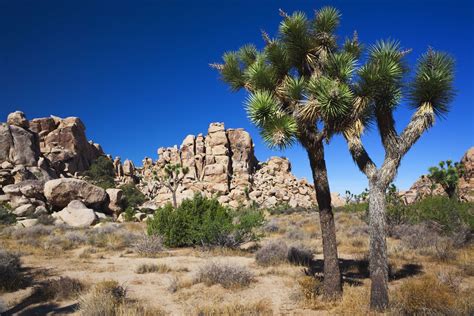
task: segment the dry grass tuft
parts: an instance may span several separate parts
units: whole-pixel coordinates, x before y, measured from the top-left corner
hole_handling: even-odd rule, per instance
[[[195,283],[199,283],[202,282],[209,286],[211,285],[218,284],[222,285],[224,288],[239,287],[244,287],[249,285],[252,281],[254,276],[246,267],[242,266],[235,265],[227,263],[209,262],[200,267],[200,268],[195,279]]]
[[[111,280],[107,280],[96,284],[88,293],[79,297],[79,311],[81,315],[88,316],[112,316],[117,315],[116,310],[120,309],[121,305],[125,303],[126,289],[120,285],[117,281]]]
[[[165,264],[147,264],[145,263],[140,265],[136,268],[135,273],[139,274],[152,273],[168,273],[172,271],[172,268]]]
[[[162,252],[163,248],[162,240],[159,236],[151,235],[152,236],[147,235],[143,235],[142,237],[138,239],[134,245],[134,248],[137,253],[142,256],[147,257],[155,257],[160,253]]]
[[[220,305],[215,304],[197,307],[194,313],[200,316],[216,316],[214,315],[226,316],[241,315],[258,316],[273,315],[273,311],[271,308],[271,302],[268,300],[261,300],[256,302],[250,303],[247,302],[243,303],[238,302],[234,303],[227,303]]]
[[[342,315],[371,315],[369,308],[369,304],[370,292],[369,288],[364,286],[353,286],[346,285],[344,288],[343,295],[342,299],[336,307],[333,314]]]
[[[442,283],[435,277],[431,275],[425,275],[418,278],[413,278],[406,281],[395,291],[393,298],[394,309],[403,314],[418,315],[430,315],[441,314],[446,315],[453,314],[453,309],[455,305],[455,300],[454,291],[447,285]]]
[[[61,277],[57,279],[50,279],[40,284],[40,286],[35,289],[35,293],[39,296],[45,300],[59,300],[57,301],[65,300],[77,297],[80,293],[85,288],[83,284],[78,280],[73,278],[65,277]]]

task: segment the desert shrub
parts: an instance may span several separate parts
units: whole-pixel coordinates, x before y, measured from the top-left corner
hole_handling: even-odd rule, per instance
[[[113,316],[118,315],[117,311],[124,302],[126,295],[126,289],[119,285],[117,281],[109,280],[107,281],[103,281],[97,284],[87,293],[79,297],[79,314],[86,316]]]
[[[64,238],[72,244],[74,245],[78,245],[85,244],[87,241],[88,240],[84,233],[77,231],[69,231],[64,234]]]
[[[90,180],[92,182],[96,185],[101,187],[105,189],[109,188],[113,188],[115,185],[114,180],[115,174],[113,162],[108,158],[104,156],[100,156],[93,162],[89,168],[85,173],[85,174]]]
[[[303,296],[304,294],[305,299],[310,301],[316,299],[317,297],[318,296],[322,294],[323,287],[322,286],[322,282],[318,279],[312,276],[304,276],[298,279],[298,283],[302,292]]]
[[[262,226],[264,221],[263,214],[259,211],[254,210],[232,211],[221,205],[216,199],[209,199],[198,194],[196,194],[193,199],[184,200],[179,207],[175,209],[169,204],[157,210],[152,219],[147,221],[147,231],[149,235],[159,235],[163,238],[163,242],[166,246],[173,247],[193,246],[197,245],[210,246],[227,246],[234,247],[251,240],[256,240],[260,237],[255,230]]]
[[[0,250],[0,291],[8,291],[15,290],[20,284],[23,280],[21,269],[21,263],[19,255],[15,253],[3,250]]]
[[[138,190],[134,184],[127,184],[120,186],[120,188],[123,192],[123,205],[125,209],[129,208],[134,209],[145,202],[146,198],[144,194],[139,190]]]
[[[42,225],[53,225],[56,219],[49,214],[41,214],[41,215],[37,217],[38,223]]]
[[[287,256],[287,260],[291,263],[295,265],[309,266],[311,263],[313,259],[313,253],[312,251],[301,246],[291,246],[288,251]]]
[[[337,207],[335,208],[335,212],[355,213],[365,213],[368,209],[368,203],[366,202],[361,202],[359,203],[349,203],[343,206]]]
[[[298,228],[294,227],[286,232],[286,238],[290,239],[291,240],[302,240],[308,238],[308,236],[305,232]]]
[[[272,215],[279,215],[286,214],[286,215],[294,213],[308,212],[309,210],[305,208],[301,207],[292,207],[287,203],[282,203],[271,208],[267,208],[266,211]]]
[[[88,244],[96,247],[117,250],[133,246],[135,242],[136,242],[140,235],[137,234],[124,229],[120,225],[113,223],[108,223],[103,226],[88,230],[87,233],[88,240]]]
[[[255,259],[258,264],[264,266],[269,266],[278,264],[286,262],[288,254],[288,248],[287,244],[283,241],[279,240],[280,241],[272,241],[265,245],[256,252]]]
[[[432,197],[428,197],[410,206],[410,221],[416,223],[427,221],[433,221],[441,225],[444,231],[450,233],[458,229],[462,224],[466,225],[469,229],[474,230],[474,203],[466,203],[440,196],[436,196]]]
[[[263,230],[266,232],[272,233],[277,232],[280,230],[279,223],[279,221],[275,219],[271,219],[270,221],[266,222],[264,226],[263,225]]]
[[[162,252],[163,248],[161,237],[154,235],[144,235],[136,241],[134,245],[134,248],[136,252],[140,255],[148,257],[153,257],[157,255]]]
[[[197,307],[193,313],[200,316],[231,315],[237,315],[260,316],[269,316],[274,315],[273,311],[271,308],[271,303],[266,300],[261,300],[256,302],[251,302],[239,303],[241,302],[229,303],[228,302],[221,304],[211,304]]]
[[[53,232],[54,228],[53,226],[47,226],[39,224],[34,226],[28,227],[19,228],[14,231],[12,235],[13,238],[20,239],[24,238],[27,239],[36,239],[45,236],[49,236]]]
[[[167,273],[172,271],[172,270],[168,265],[164,264],[149,264],[143,263],[145,264],[141,264],[136,268],[135,273],[139,274],[152,273]]]
[[[426,275],[421,277],[409,279],[400,285],[400,287],[395,291],[393,306],[399,312],[408,315],[450,315],[454,313],[453,308],[455,304],[455,298],[454,293],[450,287],[440,282],[434,276]]]
[[[35,294],[40,297],[44,300],[65,300],[73,298],[79,295],[82,290],[84,289],[84,285],[78,280],[73,278],[65,277],[61,277],[57,279],[50,279],[43,282],[35,289]]]
[[[0,204],[0,225],[11,225],[16,223],[16,216],[10,212],[6,205],[2,204]]]
[[[202,282],[209,286],[211,285],[218,284],[222,285],[224,288],[237,287],[243,287],[249,285],[253,278],[253,274],[245,267],[227,263],[209,262],[200,267],[197,274],[195,281],[197,283]]]

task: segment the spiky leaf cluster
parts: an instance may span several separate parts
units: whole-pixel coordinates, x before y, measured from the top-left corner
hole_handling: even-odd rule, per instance
[[[351,131],[350,135],[358,135],[374,121],[382,134],[394,130],[393,112],[402,101],[402,92],[406,91],[414,108],[430,106],[436,114],[443,115],[449,110],[448,106],[453,97],[453,60],[446,54],[430,51],[420,58],[413,81],[409,82],[406,78],[409,71],[405,56],[409,51],[401,48],[399,42],[392,40],[380,41],[369,47],[364,65],[358,66],[358,60],[362,53],[363,46],[359,41],[357,33],[338,47],[335,33],[340,21],[340,12],[332,7],[325,7],[315,12],[315,17],[311,20],[302,12],[296,12],[290,15],[280,12],[283,18],[275,38],[271,38],[266,32],[262,32],[265,45],[261,51],[252,45],[246,45],[237,51],[226,53],[223,57],[224,63],[216,67],[220,70],[223,79],[235,90],[246,88],[251,94],[247,102],[248,117],[261,129],[263,137],[273,146],[289,146],[297,137],[298,126],[314,124],[315,128],[323,126],[326,137],[335,133]]]
[[[454,96],[453,84],[454,76],[454,61],[452,57],[442,52],[437,52],[430,49],[428,52],[421,56],[417,65],[415,78],[409,90],[409,96],[413,107],[417,108],[425,104],[429,104],[438,116],[444,116],[449,110],[449,105]]]

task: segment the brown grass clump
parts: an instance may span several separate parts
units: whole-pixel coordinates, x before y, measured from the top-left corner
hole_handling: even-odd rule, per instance
[[[319,280],[314,277],[310,276],[304,276],[298,279],[298,283],[300,286],[303,295],[306,300],[309,301],[315,300],[322,292],[322,284]]]
[[[218,284],[222,285],[224,288],[239,287],[244,287],[249,285],[253,279],[253,275],[246,267],[224,263],[210,262],[200,267],[200,268],[195,279],[195,283],[199,283],[202,282],[209,286],[211,285]]]
[[[162,241],[160,237],[159,236],[151,235],[152,236],[147,235],[143,235],[140,239],[138,239],[134,245],[134,248],[137,253],[142,256],[147,257],[155,257],[160,253],[162,252],[163,248]]]
[[[116,315],[116,310],[120,308],[120,305],[125,303],[126,289],[119,285],[118,281],[110,280],[103,281],[95,285],[87,294],[83,295],[79,298],[79,311],[81,315],[88,316],[112,316]]]
[[[273,241],[267,244],[257,251],[255,258],[258,265],[265,266],[275,265],[283,263],[287,261],[288,251],[288,246],[284,241],[280,240],[278,241]]]
[[[41,297],[45,300],[58,300],[58,301],[70,299],[78,296],[83,289],[84,289],[84,285],[78,280],[73,278],[65,277],[61,277],[57,279],[50,279],[42,283],[37,287],[35,291],[37,295]]]
[[[455,305],[455,292],[447,285],[442,283],[435,277],[431,275],[425,275],[418,278],[413,278],[406,281],[395,291],[393,298],[394,309],[403,314],[429,315],[440,314],[453,314],[453,309]]]
[[[164,264],[147,264],[145,263],[140,265],[136,268],[135,273],[139,274],[152,273],[167,273],[172,271],[172,270],[168,265]]]
[[[348,285],[344,286],[343,295],[342,299],[336,307],[333,314],[342,315],[372,315],[369,309],[369,305],[370,291],[368,287],[362,286],[351,286]]]
[[[252,303],[247,302],[243,303],[235,302],[237,303],[227,303],[220,305],[215,304],[198,307],[194,312],[196,314],[200,316],[216,316],[214,315],[227,316],[241,315],[258,316],[273,315],[273,311],[271,308],[271,303],[267,300],[262,300]]]

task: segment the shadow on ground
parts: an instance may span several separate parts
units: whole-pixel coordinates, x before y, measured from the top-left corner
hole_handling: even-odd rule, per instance
[[[357,286],[362,285],[362,280],[370,277],[368,260],[364,259],[357,260],[353,259],[340,259],[339,263],[344,283]],[[406,263],[399,270],[395,270],[389,265],[389,280],[393,281],[420,274],[423,272],[421,264]],[[313,276],[321,280],[323,279],[324,260],[312,260],[305,270],[305,274],[308,275]]]

